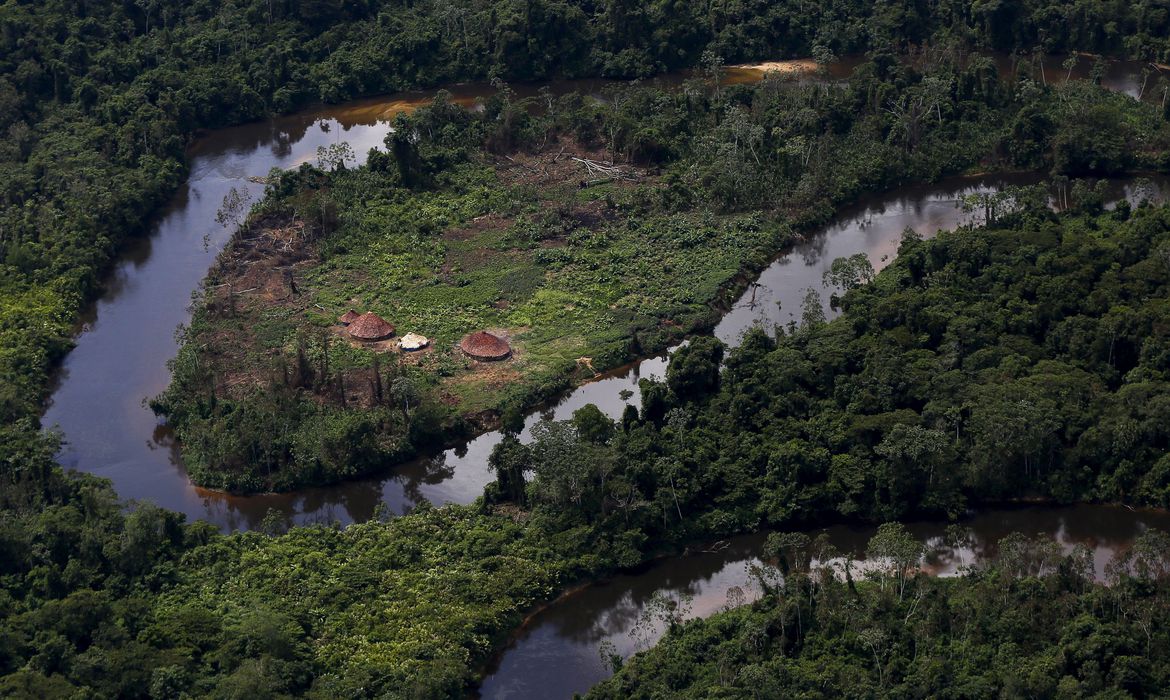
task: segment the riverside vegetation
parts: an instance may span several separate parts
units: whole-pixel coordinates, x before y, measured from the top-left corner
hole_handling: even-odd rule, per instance
[[[173,364],[174,383],[156,404],[177,429],[193,479],[202,485],[246,491],[290,488],[360,475],[494,423],[501,412],[514,421],[525,409],[566,389],[573,379],[588,377],[711,325],[718,318],[710,305],[749,259],[761,261],[787,239],[785,231],[754,216],[657,211],[636,205],[637,190],[622,187],[578,189],[579,166],[565,152],[569,145],[549,146],[543,157],[504,160],[499,172],[464,153],[498,111],[476,118],[461,108],[442,103],[398,127],[440,133],[458,127],[457,138],[421,146],[422,172],[405,174],[384,154],[375,153],[369,167],[325,173],[309,167],[276,177],[249,224],[231,245],[208,280],[206,298],[186,334],[184,349]],[[346,339],[334,318],[353,305],[375,310],[405,331],[422,331],[432,340],[429,348],[410,354],[396,352],[392,342],[361,346]],[[477,328],[504,328],[514,351],[506,363],[471,362],[455,347],[461,336]],[[441,179],[446,184],[414,190],[398,186],[407,177]],[[274,239],[291,222],[303,224],[292,249]],[[315,220],[320,211],[336,212],[336,222]]]
[[[918,574],[914,569],[925,547],[898,527],[886,525],[870,542],[865,580],[841,562],[825,563],[833,555],[803,535],[771,535],[767,549],[777,565],[758,566],[753,574],[764,595],[760,601],[719,613],[706,620],[681,621],[681,607],[663,609],[671,630],[659,645],[622,665],[616,676],[590,691],[588,698],[659,698],[886,697],[1155,697],[1167,687],[1170,613],[1167,562],[1170,537],[1155,530],[1142,535],[1130,550],[1110,562],[1105,584],[1094,580],[1092,555],[1082,548],[1065,556],[1054,541],[1012,536],[1000,542],[997,558],[975,564],[962,577],[947,579]]]
[[[725,357],[718,341],[700,337],[675,354],[664,383],[644,383],[642,406],[615,423],[588,406],[571,421],[541,424],[531,446],[507,438],[491,457],[499,479],[476,506],[434,508],[338,530],[327,526],[220,536],[205,524],[183,525],[170,513],[145,506],[124,517],[111,493],[89,480],[64,478],[39,454],[52,488],[5,489],[5,500],[42,503],[23,528],[6,527],[5,693],[67,695],[80,685],[108,695],[230,695],[238,693],[433,697],[458,694],[526,608],[576,580],[602,575],[687,541],[749,529],[842,518],[884,521],[914,514],[944,514],[1011,495],[1167,505],[1170,494],[1166,465],[1165,363],[1170,208],[1145,206],[1102,212],[1089,200],[1085,210],[1055,216],[1040,199],[1021,193],[1001,206],[994,226],[904,241],[898,259],[872,281],[844,293],[844,315],[826,324],[810,312],[804,325],[772,335],[757,329]],[[1094,633],[1122,635],[1112,648],[1127,659],[1091,674],[1092,651],[1065,684],[1109,683],[1132,690],[1158,683],[1159,631],[1146,650],[1140,625],[1160,617],[1166,551],[1154,571],[1125,574],[1116,593],[1083,583],[1030,576],[918,583],[924,612],[1000,590],[991,619],[1025,611],[1027,592],[1083,586],[1063,600],[1093,613],[1066,630],[1087,649],[1097,649]],[[905,629],[875,625],[879,659],[871,674],[902,657]],[[876,681],[848,671],[863,661],[842,657],[827,687],[843,692]],[[964,644],[970,630],[926,626],[933,648]],[[987,623],[981,642],[1001,646],[1018,627]],[[906,615],[876,599],[856,614],[902,620]],[[775,628],[765,625],[757,655],[770,651]],[[934,666],[914,671],[941,684],[947,677]],[[990,688],[1006,687],[1003,674],[980,679]],[[842,635],[831,626],[810,628],[810,634]],[[891,673],[891,688],[904,681],[905,669]],[[875,653],[851,640],[848,653]]]
[[[344,148],[322,153],[319,166],[273,175],[266,195],[214,270],[173,371],[173,386],[155,404],[177,431],[194,482],[235,491],[283,490],[363,475],[497,422],[515,422],[524,411],[581,380],[714,326],[718,305],[777,249],[862,193],[971,168],[1047,168],[1061,177],[1166,168],[1170,129],[1153,108],[1077,80],[1051,89],[1028,79],[1003,84],[989,60],[941,51],[924,56],[918,69],[879,55],[841,85],[776,80],[711,90],[697,80],[678,92],[639,87],[615,90],[605,103],[575,95],[516,101],[505,88],[476,113],[451,104],[441,94],[430,107],[398,120],[383,152],[373,150],[365,167],[346,168]],[[432,350],[410,356],[357,347],[337,337],[335,318],[355,303],[434,338]],[[505,329],[515,348],[514,359],[492,366],[467,361],[453,346],[462,334],[484,327]],[[586,174],[574,157],[614,158],[628,177],[581,189]]]
[[[333,99],[491,74],[514,80],[560,75],[629,77],[695,64],[706,50],[729,61],[898,49],[926,41],[1033,54],[1081,49],[1165,61],[1168,18],[1157,3],[773,3],[728,11],[698,2],[655,7],[554,3],[385,6],[377,2],[99,3],[7,3],[0,11],[0,185],[0,656],[0,694],[12,697],[447,696],[465,691],[489,652],[528,606],[572,582],[633,564],[684,539],[838,513],[881,520],[914,510],[939,511],[1023,491],[1069,499],[1166,503],[1160,348],[1166,211],[1150,208],[1104,214],[1087,210],[1060,221],[1035,206],[998,223],[1005,228],[961,235],[988,243],[982,269],[949,256],[964,238],[908,243],[908,259],[878,277],[877,288],[897,288],[900,302],[883,310],[877,291],[855,290],[844,318],[776,338],[758,333],[728,358],[730,373],[717,387],[719,349],[706,340],[674,360],[671,382],[646,386],[644,408],[615,427],[588,410],[571,425],[548,425],[534,448],[508,441],[493,459],[501,480],[481,506],[434,509],[339,530],[321,526],[223,536],[147,504],[127,509],[101,479],[63,473],[36,422],[51,368],[68,347],[72,321],[122,242],[139,232],[183,176],[183,146],[194,130],[250,119],[315,98]],[[1076,119],[1046,123],[1044,108],[1020,114],[1018,136],[1043,135],[1020,167],[1052,165],[1061,152],[1096,153],[1099,143],[1128,166],[1150,154],[1136,135],[1152,133],[1153,114],[1104,96],[1068,103],[1040,84],[1036,98],[1054,107],[1102,102]],[[1061,405],[1000,464],[963,450],[994,444],[989,415],[1029,410],[1045,400]],[[717,448],[702,446],[736,401],[765,402],[796,382],[794,399],[721,436],[720,450],[737,430],[745,449],[706,460]],[[882,364],[880,351],[900,352],[916,343],[913,360],[961,361],[947,372],[967,394],[902,375],[914,362]],[[1040,269],[1004,308],[987,303],[968,321],[969,297],[1003,293],[1016,277]],[[1053,400],[1052,362],[1069,365],[1079,404]],[[933,331],[950,310],[957,334],[970,324],[976,343],[941,346]],[[979,110],[978,99],[1017,99],[988,73],[961,108]],[[1157,615],[1156,599],[1138,595],[1124,613],[1138,624]],[[824,365],[830,375],[788,375],[801,355]],[[777,496],[756,503],[784,470],[799,477]],[[895,450],[896,433],[913,439],[920,427],[926,449]],[[926,408],[941,396],[954,404],[950,419]],[[899,127],[888,132],[897,148],[915,131]],[[1065,332],[1050,342],[1030,321]],[[808,443],[820,459],[790,459]],[[1001,243],[1029,236],[1025,249]],[[1068,632],[1089,640],[1089,625]]]

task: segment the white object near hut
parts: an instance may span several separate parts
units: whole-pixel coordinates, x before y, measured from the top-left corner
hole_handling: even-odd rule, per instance
[[[425,347],[429,344],[429,339],[424,336],[414,333],[407,333],[399,340],[399,346],[402,350],[410,352],[419,350]]]

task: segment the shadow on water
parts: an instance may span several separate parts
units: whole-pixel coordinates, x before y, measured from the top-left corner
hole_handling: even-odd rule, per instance
[[[555,699],[582,693],[611,675],[598,650],[607,641],[623,658],[649,646],[664,633],[664,624],[643,620],[647,603],[658,594],[678,600],[689,609],[688,617],[708,616],[733,603],[749,602],[760,595],[747,568],[756,563],[766,535],[754,534],[731,538],[725,547],[712,546],[688,555],[658,561],[640,572],[621,576],[578,590],[531,617],[491,667],[480,689],[480,697],[493,700],[536,697]],[[930,522],[908,523],[908,529],[933,550],[924,563],[924,570],[937,575],[955,575],[961,567],[996,556],[995,543],[1012,532],[1054,538],[1068,551],[1080,543],[1093,550],[1097,576],[1103,576],[1106,563],[1148,528],[1170,530],[1170,512],[1136,510],[1111,506],[1075,506],[1067,507],[1024,507],[979,513],[962,522],[971,544],[955,550],[942,544],[946,523]],[[867,542],[875,530],[871,527],[837,525],[805,531],[812,537],[824,532],[839,551],[863,560]]]
[[[60,455],[61,464],[111,479],[121,498],[144,500],[209,521],[226,530],[255,528],[272,508],[294,523],[362,521],[369,518],[380,503],[401,514],[425,498],[434,503],[474,501],[491,478],[486,459],[500,435],[487,433],[439,456],[398,466],[388,475],[292,493],[238,497],[191,486],[172,436],[143,403],[164,390],[169,380],[168,361],[178,351],[173,331],[190,320],[190,298],[230,235],[214,221],[226,193],[241,186],[257,199],[264,187],[247,179],[315,160],[318,147],[347,141],[359,157],[381,145],[393,116],[430,102],[434,92],[416,92],[322,107],[266,121],[218,130],[200,137],[189,149],[190,176],[162,213],[151,236],[133,242],[108,276],[105,293],[82,314],[75,349],[67,355],[58,373],[42,424],[61,428],[67,441]],[[997,185],[993,179],[948,181],[939,185],[906,188],[868,200],[844,212],[833,225],[763,271],[754,306],[741,299],[716,328],[718,337],[733,342],[751,323],[785,323],[797,307],[804,288],[819,285],[822,271],[835,257],[865,251],[878,268],[893,254],[902,229],[910,225],[926,235],[956,223],[955,193]],[[525,432],[541,417],[564,418],[586,403],[594,403],[616,419],[626,403],[638,403],[638,376],[661,376],[666,359],[654,357],[581,387],[528,417]],[[552,95],[576,91],[599,96],[616,83],[596,80],[559,82],[549,85]],[[494,91],[488,85],[468,84],[449,87],[455,101],[469,106]],[[725,83],[755,82],[765,74],[762,67],[731,67],[724,72]],[[802,80],[834,80],[849,74],[857,61],[845,61],[819,76],[803,75]],[[648,81],[665,86],[678,85],[692,75],[679,74]],[[518,96],[540,96],[537,86],[515,86]],[[1116,63],[1119,74],[1133,73],[1130,83],[1137,81],[1134,65]],[[777,64],[782,70],[809,65],[798,61]]]
[[[398,514],[426,499],[434,503],[474,501],[491,478],[486,459],[501,436],[489,432],[439,455],[395,467],[391,475],[289,493],[236,497],[191,486],[172,433],[143,403],[164,390],[170,378],[166,363],[177,351],[174,330],[188,321],[191,295],[230,236],[214,219],[228,191],[242,187],[258,198],[263,187],[246,179],[315,160],[318,147],[347,141],[359,157],[381,145],[393,116],[430,102],[434,92],[418,92],[322,107],[272,120],[220,130],[200,138],[189,148],[190,176],[161,215],[151,236],[131,243],[109,276],[104,294],[81,315],[76,345],[61,367],[42,423],[61,428],[67,441],[60,456],[61,464],[111,479],[121,498],[147,500],[229,530],[256,528],[272,508],[291,523],[346,523],[368,519],[382,503]],[[650,625],[637,640],[630,636],[651,596],[660,591],[690,597],[691,614],[711,614],[726,603],[730,591],[738,601],[752,595],[746,568],[760,548],[762,535],[733,538],[723,547],[653,564],[643,571],[589,587],[533,617],[498,661],[481,690],[485,697],[565,697],[585,690],[606,676],[596,645],[608,640],[624,655],[653,640],[661,630]],[[971,219],[956,205],[961,195],[1031,182],[1036,178],[956,178],[866,198],[842,211],[833,222],[769,266],[715,328],[715,335],[733,345],[752,324],[783,324],[792,319],[807,288],[821,289],[821,276],[835,258],[864,252],[877,270],[892,259],[905,227],[927,236]],[[1098,568],[1145,527],[1170,528],[1170,515],[1089,506],[988,512],[968,521],[975,540],[970,551],[943,553],[926,563],[940,575],[993,550],[995,540],[1012,531],[1055,536],[1067,546],[1080,542],[1094,548]],[[523,440],[540,418],[562,419],[589,402],[617,419],[626,403],[638,403],[637,379],[664,374],[666,356],[648,359],[596,379],[527,417]],[[1101,78],[1105,87],[1138,96],[1144,65],[1112,62]],[[834,527],[825,529],[839,548],[859,555],[872,531],[865,528]],[[612,81],[569,81],[550,85],[551,92],[603,95]],[[494,91],[489,86],[469,84],[449,87],[454,101],[469,106]],[[723,74],[726,83],[756,82],[764,75],[762,67],[732,67]],[[820,76],[805,75],[802,80],[833,80],[846,76],[857,62],[845,61]],[[917,523],[910,528],[923,539],[940,537],[941,524]],[[666,86],[681,84],[690,75],[680,74],[651,81]],[[1114,182],[1114,197],[1135,195],[1131,184]],[[1087,77],[1092,61],[1079,62],[1073,77]],[[518,96],[539,96],[536,86],[517,86]],[[1001,70],[1021,70],[1002,59]]]

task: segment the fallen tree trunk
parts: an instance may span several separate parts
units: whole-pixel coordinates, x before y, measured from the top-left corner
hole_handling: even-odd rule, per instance
[[[626,171],[619,167],[595,161],[573,156],[572,160],[585,166],[590,176],[595,178],[602,177],[609,178],[610,180],[617,179],[636,181],[638,178],[636,174]]]

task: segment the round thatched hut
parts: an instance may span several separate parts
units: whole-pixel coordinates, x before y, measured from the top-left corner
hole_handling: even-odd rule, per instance
[[[361,317],[362,315],[351,309],[350,309],[338,318],[338,322],[342,325],[347,326]]]
[[[477,360],[501,360],[507,358],[511,353],[511,349],[508,343],[503,339],[484,331],[480,331],[465,336],[460,343],[460,347],[465,354]]]
[[[422,335],[411,332],[403,336],[399,342],[399,347],[403,350],[409,352],[417,351],[426,347],[430,343],[429,339]]]
[[[367,312],[349,324],[348,332],[351,337],[364,341],[374,341],[384,339],[394,334],[396,327],[372,312]]]

